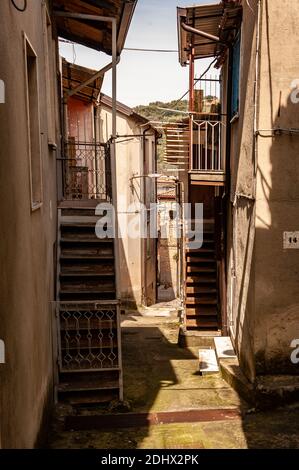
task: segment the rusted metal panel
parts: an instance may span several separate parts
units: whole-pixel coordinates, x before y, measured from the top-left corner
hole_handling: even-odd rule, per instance
[[[189,58],[189,47],[190,43],[194,49],[194,59],[213,57],[220,57],[226,53],[226,43],[233,41],[236,30],[240,25],[242,17],[242,7],[239,2],[228,2],[224,1],[220,3],[178,9],[178,27],[179,49],[179,60],[182,66],[187,65]],[[216,42],[199,35],[184,31],[180,22],[184,22],[188,25],[196,29],[220,38],[220,42]]]

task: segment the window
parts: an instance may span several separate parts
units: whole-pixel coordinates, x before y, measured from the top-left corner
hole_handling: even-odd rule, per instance
[[[40,127],[39,107],[38,88],[38,77],[37,56],[25,35],[25,74],[26,78],[25,82],[26,86],[27,110],[28,142],[29,163],[30,179],[31,207],[33,211],[41,207],[42,203],[42,188],[41,165]]]
[[[232,101],[231,106],[232,118],[238,115],[239,111],[239,98],[240,92],[239,94],[240,86],[240,65],[241,37],[241,33],[239,33],[235,43],[234,42],[232,53]]]
[[[53,78],[54,76],[54,59],[53,50],[55,50],[53,47],[52,26],[50,16],[46,4],[43,4],[43,28],[44,39],[45,61],[46,86],[47,98],[47,117],[48,139],[48,145],[55,144],[55,98]]]

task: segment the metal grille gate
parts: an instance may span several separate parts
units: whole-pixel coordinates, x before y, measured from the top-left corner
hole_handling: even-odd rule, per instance
[[[119,301],[102,301],[90,302],[86,301],[64,302],[57,302],[57,319],[59,354],[58,360],[60,377],[66,377],[59,384],[57,388],[58,394],[68,395],[81,392],[81,396],[76,399],[79,403],[84,393],[94,393],[100,398],[100,393],[115,390],[118,394],[118,399],[123,400],[122,391],[120,323]],[[77,377],[71,381],[67,380],[71,375]],[[110,372],[113,375],[107,376]]]
[[[63,161],[63,179],[64,199],[69,200],[94,199],[111,201],[111,193],[111,176],[110,153],[110,148],[109,144],[102,144],[91,142],[79,142],[71,139],[65,143],[65,149]]]

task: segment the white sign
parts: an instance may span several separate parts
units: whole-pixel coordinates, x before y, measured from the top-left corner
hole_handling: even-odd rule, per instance
[[[0,364],[5,364],[5,345],[3,340],[0,340]]]
[[[296,232],[284,232],[283,237],[283,248],[286,249],[299,249],[299,233],[298,231]]]
[[[294,348],[294,350],[291,355],[291,362],[294,364],[299,364],[299,339],[294,339],[291,343],[290,347],[293,348]]]
[[[0,104],[4,104],[5,102],[5,85],[3,80],[0,80]]]

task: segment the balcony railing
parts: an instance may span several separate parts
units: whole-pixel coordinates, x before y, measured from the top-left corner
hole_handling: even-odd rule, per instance
[[[190,151],[190,167],[191,171],[216,172],[224,172],[225,169],[224,164],[223,154],[221,146],[221,139],[223,123],[219,120],[196,119],[193,116],[191,120],[192,132],[190,136],[191,140]]]
[[[64,199],[69,200],[84,200],[88,199],[103,200],[112,200],[110,153],[110,148],[108,144],[99,144],[92,142],[78,142],[74,140],[70,140],[65,143],[64,159],[62,159],[63,179],[63,189]]]

